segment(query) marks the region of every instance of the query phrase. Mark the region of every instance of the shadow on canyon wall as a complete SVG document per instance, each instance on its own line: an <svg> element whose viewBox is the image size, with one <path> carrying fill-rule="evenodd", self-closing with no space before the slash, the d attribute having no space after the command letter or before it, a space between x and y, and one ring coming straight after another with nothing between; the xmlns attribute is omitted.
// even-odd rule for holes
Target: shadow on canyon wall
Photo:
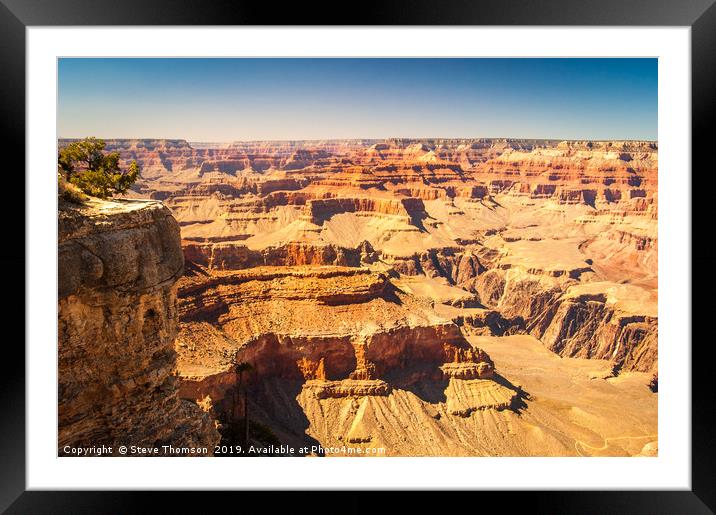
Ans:
<svg viewBox="0 0 716 515"><path fill-rule="evenodd" d="M285 379L274 377L267 377L261 379L259 384L252 385L249 390L250 401L249 406L250 413L249 418L268 428L280 444L289 445L299 449L303 447L320 447L320 442L306 433L310 423L297 399L303 388L303 380Z"/></svg>

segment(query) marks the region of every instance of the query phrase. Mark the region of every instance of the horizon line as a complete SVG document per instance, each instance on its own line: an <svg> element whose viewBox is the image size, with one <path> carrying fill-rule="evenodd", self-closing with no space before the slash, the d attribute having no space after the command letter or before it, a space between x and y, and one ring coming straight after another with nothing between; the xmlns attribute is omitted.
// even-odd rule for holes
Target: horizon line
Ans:
<svg viewBox="0 0 716 515"><path fill-rule="evenodd" d="M116 137L95 137L104 140L146 140L183 141L189 143L212 143L219 144L273 142L310 142L333 141L374 141L397 140L502 140L525 141L544 141L577 142L583 141L594 142L637 142L658 143L658 139L626 138L593 139L589 138L556 138L534 137L507 137L503 136L497 137L480 136L464 137L410 137L394 136L378 138L374 137L345 137L311 138L304 139L298 138L287 138L273 139L269 138L259 139L208 140L192 140L185 138L157 137ZM95 136L76 137L58 136L57 140L80 140Z"/></svg>

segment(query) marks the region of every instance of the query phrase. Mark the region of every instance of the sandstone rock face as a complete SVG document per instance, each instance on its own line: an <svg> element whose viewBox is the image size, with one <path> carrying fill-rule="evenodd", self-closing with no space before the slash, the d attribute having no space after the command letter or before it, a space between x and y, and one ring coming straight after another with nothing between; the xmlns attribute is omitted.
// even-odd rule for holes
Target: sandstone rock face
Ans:
<svg viewBox="0 0 716 515"><path fill-rule="evenodd" d="M160 204L135 201L119 202L94 202L84 208L62 204L59 213L59 280L58 305L59 447L61 455L64 446L111 445L116 456L118 445L160 446L164 445L206 447L211 454L219 436L213 422L196 404L178 397L174 343L178 326L176 306L176 282L183 272L183 259L179 242L179 227L169 211Z"/></svg>
<svg viewBox="0 0 716 515"><path fill-rule="evenodd" d="M446 406L447 411L453 415L465 418L469 417L475 410L500 410L509 409L518 397L515 392L493 381L470 380L466 381L451 379L446 392L447 401Z"/></svg>
<svg viewBox="0 0 716 515"><path fill-rule="evenodd" d="M390 391L390 385L384 381L378 380L365 380L348 379L340 381L309 381L305 383L303 388L311 390L317 399L349 397L378 396L386 396Z"/></svg>
<svg viewBox="0 0 716 515"><path fill-rule="evenodd" d="M612 439L608 427L619 426L612 398L635 398L632 408L654 403L647 385L658 369L657 275L658 271L658 146L655 142L486 139L390 139L386 140L264 141L217 145L168 140L111 140L107 146L144 167L131 197L162 200L179 223L186 273L178 280L178 366L180 397L197 402L221 419L236 417L236 380L231 368L237 360L251 363L255 370L243 379L251 414L281 441L302 444L343 442L368 448L387 446L391 455L569 455L638 455L648 441ZM516 386L503 370L520 375L533 367L501 362L479 343L491 338L534 344L576 373L563 376L552 360L524 375L526 385ZM539 391L547 384L580 392L596 404L590 407L571 398L573 411L558 398L530 397L528 385ZM80 250L68 253L88 286L109 267ZM622 429L624 435L652 426L653 412L646 409ZM531 346L530 353L509 355L508 359L544 358ZM585 437L592 430L613 444ZM80 284L68 273L69 290Z"/></svg>

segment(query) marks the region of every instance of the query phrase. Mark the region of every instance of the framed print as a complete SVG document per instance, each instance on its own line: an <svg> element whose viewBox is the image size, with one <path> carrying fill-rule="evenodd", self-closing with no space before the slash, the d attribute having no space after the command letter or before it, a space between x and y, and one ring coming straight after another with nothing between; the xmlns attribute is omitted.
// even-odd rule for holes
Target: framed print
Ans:
<svg viewBox="0 0 716 515"><path fill-rule="evenodd" d="M693 244L703 239L708 175L707 125L713 106L716 8L709 1L661 5L579 2L509 3L498 8L458 2L444 6L385 4L348 20L252 6L103 3L5 1L2 7L3 105L9 154L25 172L25 205L9 211L25 213L26 248L17 223L10 224L8 270L25 269L25 355L18 350L5 381L8 413L4 423L2 508L13 514L106 509L109 502L133 512L143 502L131 490L481 490L531 490L516 500L554 512L710 512L715 504L707 344L694 329L708 320L708 304L692 298L692 276L708 287L712 256ZM166 502L188 510L184 496Z"/></svg>

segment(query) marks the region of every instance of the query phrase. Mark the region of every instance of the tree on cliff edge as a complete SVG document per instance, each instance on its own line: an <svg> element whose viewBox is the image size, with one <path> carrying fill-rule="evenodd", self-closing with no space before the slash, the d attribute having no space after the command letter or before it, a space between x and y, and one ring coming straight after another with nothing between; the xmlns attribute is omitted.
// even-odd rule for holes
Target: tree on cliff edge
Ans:
<svg viewBox="0 0 716 515"><path fill-rule="evenodd" d="M80 141L73 142L60 150L58 158L58 170L68 182L76 186L85 193L92 196L105 199L117 194L124 194L137 179L139 175L139 168L136 161L132 161L126 170L121 170L119 163L120 155L116 152L104 154L105 144L104 140L91 137Z"/></svg>

